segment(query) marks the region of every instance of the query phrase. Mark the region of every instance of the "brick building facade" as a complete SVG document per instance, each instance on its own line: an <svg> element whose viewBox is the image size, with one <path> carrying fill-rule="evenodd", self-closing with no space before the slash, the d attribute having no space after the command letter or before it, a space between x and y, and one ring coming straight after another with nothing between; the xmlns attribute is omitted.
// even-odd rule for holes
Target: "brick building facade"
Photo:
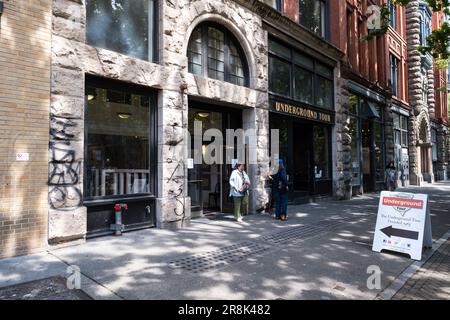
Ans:
<svg viewBox="0 0 450 320"><path fill-rule="evenodd" d="M48 205L48 193L43 188L47 185L48 173L48 137L50 98L51 29L52 17L51 12L52 0L33 1L9 0L4 2L4 10L0 24L0 134L0 257L18 255L43 249L47 243ZM30 156L28 161L21 161L26 155Z"/></svg>

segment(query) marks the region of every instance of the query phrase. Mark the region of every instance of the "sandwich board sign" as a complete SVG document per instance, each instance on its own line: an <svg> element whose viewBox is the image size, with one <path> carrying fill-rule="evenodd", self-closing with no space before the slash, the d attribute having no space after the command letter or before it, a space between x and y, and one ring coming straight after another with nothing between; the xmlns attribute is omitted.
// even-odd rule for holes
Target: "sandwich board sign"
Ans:
<svg viewBox="0 0 450 320"><path fill-rule="evenodd" d="M432 247L432 238L430 212L428 202L428 195L422 194L392 192L382 191L380 199L375 232L372 249L373 251L380 252L383 250L395 251L407 254L414 260L421 260L423 247Z"/></svg>

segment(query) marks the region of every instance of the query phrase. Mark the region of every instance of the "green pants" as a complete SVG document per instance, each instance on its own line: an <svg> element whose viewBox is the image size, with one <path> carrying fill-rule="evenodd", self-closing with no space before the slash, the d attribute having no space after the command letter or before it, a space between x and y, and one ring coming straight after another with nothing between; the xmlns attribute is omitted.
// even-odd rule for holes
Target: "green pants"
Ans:
<svg viewBox="0 0 450 320"><path fill-rule="evenodd" d="M240 216L241 218L241 212L243 215L247 215L248 213L248 195L244 195L246 196L237 197L233 197L234 211L234 216L237 220Z"/></svg>

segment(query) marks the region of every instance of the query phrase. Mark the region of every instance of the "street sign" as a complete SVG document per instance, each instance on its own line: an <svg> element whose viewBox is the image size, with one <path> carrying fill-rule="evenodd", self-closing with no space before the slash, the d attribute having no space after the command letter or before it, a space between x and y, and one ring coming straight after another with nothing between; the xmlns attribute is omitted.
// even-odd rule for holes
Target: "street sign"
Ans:
<svg viewBox="0 0 450 320"><path fill-rule="evenodd" d="M428 201L428 195L422 194L391 192L383 191L381 194L375 231L372 250L378 252L385 250L394 251L407 254L414 260L421 260L423 247L432 247L431 221L430 217Z"/></svg>

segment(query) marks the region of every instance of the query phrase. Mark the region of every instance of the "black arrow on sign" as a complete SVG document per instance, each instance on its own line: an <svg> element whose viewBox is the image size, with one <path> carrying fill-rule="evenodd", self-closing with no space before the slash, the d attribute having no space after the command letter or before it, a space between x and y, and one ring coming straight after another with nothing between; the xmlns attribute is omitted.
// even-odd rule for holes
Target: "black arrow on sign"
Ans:
<svg viewBox="0 0 450 320"><path fill-rule="evenodd" d="M394 227L390 226L379 230L381 231L385 234L390 237L393 236L410 239L414 240L418 240L419 234L419 232L407 230L392 228Z"/></svg>

